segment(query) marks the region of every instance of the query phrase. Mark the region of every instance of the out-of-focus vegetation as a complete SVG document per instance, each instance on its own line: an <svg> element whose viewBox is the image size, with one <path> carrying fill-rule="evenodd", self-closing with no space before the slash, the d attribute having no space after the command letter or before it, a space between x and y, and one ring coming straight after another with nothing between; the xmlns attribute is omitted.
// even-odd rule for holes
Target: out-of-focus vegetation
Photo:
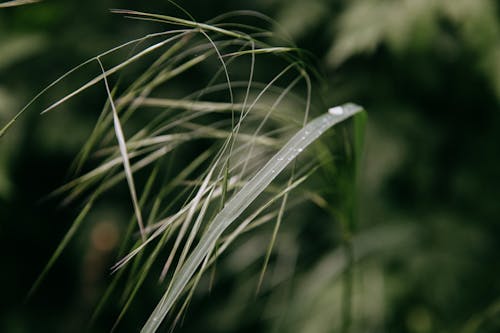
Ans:
<svg viewBox="0 0 500 333"><path fill-rule="evenodd" d="M177 331L236 332L272 331L287 332L495 332L499 331L500 273L499 185L498 176L500 125L500 7L494 0L390 1L281 0L235 1L218 0L207 2L185 1L181 4L200 22L232 10L251 9L265 13L282 24L275 32L289 34L298 46L311 52L327 82L314 84L314 99L327 106L355 100L370 112L360 173L356 223L352 228L353 267L345 243L344 214L352 204L352 165L349 161L350 124L322 139L334 147L335 168L321 168L294 197L309 202L286 210L260 293L255 293L274 225L270 222L242 237L215 266L211 291L212 272L206 274L177 327ZM116 250L132 211L126 183L106 194L96 205L78 233L35 293L26 303L23 299L81 208L78 201L60 207L58 199L39 202L51 191L68 181L71 162L90 134L108 97L102 85L93 88L40 118L39 112L101 71L95 63L44 94L0 140L0 219L2 255L0 332L63 332L84 330L95 307L112 278L109 268L116 262ZM165 28L157 23L131 20L109 12L108 8L126 8L182 17L186 16L167 2L87 1L51 1L0 9L0 127L10 120L34 95L72 67L118 44ZM157 282L157 275L147 279L118 327L118 331L139 331L166 288ZM116 295L90 330L97 332L110 330L126 299ZM192 77L167 90L175 96L194 89L211 78ZM271 61L257 61L256 76L270 74L277 65ZM170 168L182 168L198 150L194 146ZM132 82L141 68L120 78L126 84ZM112 64L123 60L124 54L106 59ZM325 151L324 145L318 145L318 156Z"/></svg>

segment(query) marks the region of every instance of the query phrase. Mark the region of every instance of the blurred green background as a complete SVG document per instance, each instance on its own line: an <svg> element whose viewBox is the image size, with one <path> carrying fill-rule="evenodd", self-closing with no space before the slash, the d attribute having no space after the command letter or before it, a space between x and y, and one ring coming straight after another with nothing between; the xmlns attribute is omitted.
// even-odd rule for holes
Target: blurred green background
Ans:
<svg viewBox="0 0 500 333"><path fill-rule="evenodd" d="M500 332L500 116L500 5L495 0L222 0L200 1L189 0L180 3L200 22L229 11L244 9L258 10L277 20L299 46L312 52L329 85L319 91L330 105L351 101L363 105L369 113L360 189L358 234L354 238L361 257L354 269L353 319L350 332ZM127 191L112 191L92 214L93 221L70 246L31 300L24 302L29 289L74 218L77 206L60 207L55 201L39 201L66 181L70 163L91 131L106 98L103 87L95 88L41 118L37 112L62 96L68 87L57 87L41 97L0 142L0 241L1 253L0 332L84 332L88 318L109 277L109 268L115 260L106 244L114 243L120 221L129 216ZM0 10L0 127L39 91L74 66L115 45L157 30L159 25L130 20L109 12L109 8L125 8L172 15L183 15L167 2L49 0L34 4ZM297 278L289 283L322 289L289 296L304 307L288 309L281 319L279 309L266 307L269 301L233 291L250 282L245 274L236 275L221 270L220 281L210 295L194 299L178 332L341 332L339 314L341 285L335 277L335 267L343 262L337 243L328 243L323 234L326 223L316 222L299 231L301 242ZM158 299L159 288L145 287L118 332L136 332ZM107 332L117 313L112 307L90 331ZM77 73L64 84L76 86L86 79ZM323 262L327 269L314 275Z"/></svg>

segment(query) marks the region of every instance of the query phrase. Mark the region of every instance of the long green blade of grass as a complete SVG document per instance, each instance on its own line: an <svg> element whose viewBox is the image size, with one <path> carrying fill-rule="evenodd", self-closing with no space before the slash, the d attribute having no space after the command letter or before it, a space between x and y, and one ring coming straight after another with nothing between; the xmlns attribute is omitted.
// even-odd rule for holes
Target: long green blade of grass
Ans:
<svg viewBox="0 0 500 333"><path fill-rule="evenodd" d="M119 146L121 156L123 160L123 164L127 181L128 183L131 196L136 217L140 230L141 235L143 239L145 238L143 221L142 220L142 216L138 201L134 182L128 154L126 142L118 115L112 98L111 91L109 87L106 75L106 72L100 59L98 57L98 61L103 73L106 90L108 95L113 114L114 125L116 136Z"/></svg>
<svg viewBox="0 0 500 333"><path fill-rule="evenodd" d="M11 0L13 1L8 1L0 3L0 8L4 8L17 6L29 4L34 3L41 1L42 0Z"/></svg>
<svg viewBox="0 0 500 333"><path fill-rule="evenodd" d="M226 204L222 210L216 215L210 226L181 268L172 278L170 286L144 326L141 332L155 332L165 317L184 291L186 286L192 279L201 263L212 251L216 242L222 234L267 187L295 158L326 131L336 124L362 111L362 107L352 104L347 104L330 109L329 112L311 121L293 136Z"/></svg>

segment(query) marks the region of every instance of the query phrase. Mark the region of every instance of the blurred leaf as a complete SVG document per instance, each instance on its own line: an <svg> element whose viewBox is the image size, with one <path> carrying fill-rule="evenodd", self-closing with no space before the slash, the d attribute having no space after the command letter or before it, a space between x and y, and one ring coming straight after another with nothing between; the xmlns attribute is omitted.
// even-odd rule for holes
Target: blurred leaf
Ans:
<svg viewBox="0 0 500 333"><path fill-rule="evenodd" d="M0 71L1 71L14 64L22 61L43 50L48 45L45 36L38 34L25 34L27 35L12 36L0 39Z"/></svg>
<svg viewBox="0 0 500 333"><path fill-rule="evenodd" d="M310 0L308 1L297 0L293 1L287 1L285 5L276 20L281 24L283 30L287 32L294 40L300 39L302 37L309 31L315 28L328 13L327 2L320 0Z"/></svg>

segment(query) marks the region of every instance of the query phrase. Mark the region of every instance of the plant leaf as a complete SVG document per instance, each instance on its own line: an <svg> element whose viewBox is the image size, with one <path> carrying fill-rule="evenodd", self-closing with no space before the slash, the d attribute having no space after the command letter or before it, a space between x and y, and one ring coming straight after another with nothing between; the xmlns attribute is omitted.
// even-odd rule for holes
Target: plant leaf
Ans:
<svg viewBox="0 0 500 333"><path fill-rule="evenodd" d="M156 331L167 314L178 299L202 262L211 252L216 242L222 234L235 220L264 190L297 156L327 130L336 124L362 111L362 107L352 104L346 104L331 109L325 114L316 118L310 122L294 135L240 190L227 202L225 206L215 217L212 223L184 264L173 278L170 286L140 332L146 333Z"/></svg>
<svg viewBox="0 0 500 333"><path fill-rule="evenodd" d="M29 4L34 3L41 1L42 0L11 0L13 1L8 1L0 3L0 8L4 8L17 6Z"/></svg>
<svg viewBox="0 0 500 333"><path fill-rule="evenodd" d="M140 207L138 201L136 191L131 168L127 148L126 142L118 115L115 107L107 79L106 72L99 58L97 58L98 61L103 73L104 82L109 99L113 114L113 118L116 137L119 145L120 152L123 162L124 169L130 192L136 217L140 230L141 235L144 241L145 238L144 229Z"/></svg>

